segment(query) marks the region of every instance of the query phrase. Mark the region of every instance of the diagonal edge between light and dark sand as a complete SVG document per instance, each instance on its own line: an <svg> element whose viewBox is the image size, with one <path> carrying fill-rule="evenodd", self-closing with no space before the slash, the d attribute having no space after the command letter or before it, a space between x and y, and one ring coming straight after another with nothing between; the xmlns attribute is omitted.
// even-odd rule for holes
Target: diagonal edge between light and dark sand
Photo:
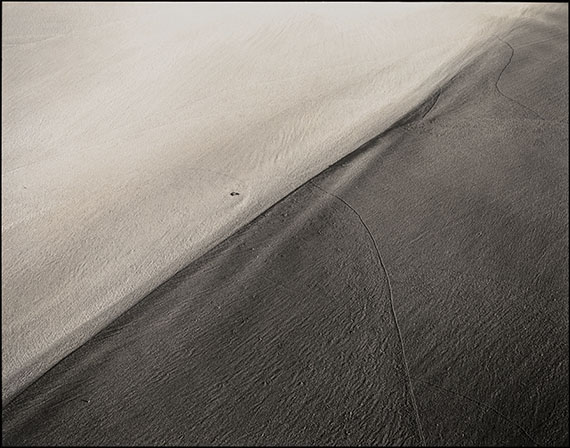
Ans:
<svg viewBox="0 0 570 448"><path fill-rule="evenodd" d="M265 228L268 224L257 224L258 220L263 220L266 215L271 212L274 208L278 209L281 203L291 200L305 188L313 188L310 180L299 187L259 216L250 223L240 229L231 237L225 240L205 255L175 276L174 278L166 282L157 289L159 292L164 287L181 275L190 269L203 258L208 260L224 246L234 238L238 238L252 226L259 225ZM418 117L424 116L432 107L437 99L437 95L433 94L416 110L408 114L401 119L389 129L384 132L370 141L366 143L349 155L337 162L341 163L346 159L357 153L367 150L384 135L388 134L391 130L411 121ZM72 354L65 358L48 371L46 375L50 376L54 374L61 376L61 368L65 368L61 364L66 362L66 359L72 358L76 355L75 351L82 351L84 346L90 346L91 342L89 340L87 343L75 350ZM125 313L123 313L104 329L91 339L96 340L104 335L108 328L113 327L118 321L120 322L124 314L129 314L130 310ZM155 292L144 299L149 303L153 301L153 297ZM280 229L280 238L291 234ZM315 217L301 216L303 222L309 219L314 220ZM107 311L109 315L113 315L115 310L111 309ZM322 202L322 198L316 198L312 199L316 202ZM370 288L371 290L378 287L378 285L372 285ZM375 274L370 277L375 284ZM350 245L350 239L346 242ZM16 396L16 400L21 393ZM324 223L328 222L325 218ZM133 306L136 310L137 305ZM38 380L41 382L43 377ZM34 387L35 381L31 387ZM284 287L280 284L280 288ZM382 286L382 294L384 291ZM25 393L26 389L23 392Z"/></svg>
<svg viewBox="0 0 570 448"><path fill-rule="evenodd" d="M31 32L45 16L53 26L82 18L92 25L94 16L88 10L55 6L32 13L33 6L13 9L6 36L13 44L3 49L9 91L3 100L14 119L5 127L9 151L3 154L3 222L3 350L2 354L3 402L70 352L159 285L306 180L392 124L394 120L423 101L427 93L462 67L462 61L452 62L449 58L473 46L498 28L503 32L524 16L536 16L529 6L498 6L486 11L484 5L473 5L474 15L459 6L433 8L437 21L423 14L406 14L401 27L387 17L370 23L368 14L362 17L367 24L354 28L350 13L331 21L301 14L293 22L280 14L274 25L255 30L248 26L242 31L255 38L245 60L227 49L226 27L205 27L205 64L192 63L194 52L187 49L194 28L188 22L203 22L184 7L152 17L153 25L125 29L111 20L93 34L81 32L41 41L18 37L21 31ZM108 42L122 42L125 38L142 51L117 52L108 66ZM325 72L310 70L297 79L297 64L286 56L294 47L301 66L324 67ZM257 64L257 50L279 63L283 76L270 74L278 68L272 64ZM117 67L123 75L106 77L101 90L86 88L101 75L114 73ZM164 59L177 63L151 64L161 83L146 75L147 61ZM197 103L188 100L203 87L215 94ZM81 72L87 67L97 68L87 84ZM38 130L28 134L34 142L23 139L21 125ZM58 94L73 85L77 93L63 99ZM219 36L221 46L212 46L211 32ZM323 47L311 45L313 37L327 42ZM58 66L67 76L48 76ZM422 82L439 70L440 76L422 86ZM224 74L227 69L239 78L238 84ZM143 83L122 84L133 75ZM34 89L42 79L52 87ZM181 28L165 25L171 17ZM77 108L86 112L80 118L72 112ZM153 113L140 102L156 105ZM93 42L97 51L82 51ZM191 96L178 95L178 86ZM196 75L205 82L189 82ZM29 69L34 76L19 76ZM46 106L37 110L36 100ZM450 26L435 26L440 20ZM84 332L76 331L85 321ZM404 31L409 28L418 39Z"/></svg>
<svg viewBox="0 0 570 448"><path fill-rule="evenodd" d="M533 107L567 87L568 68L556 60L568 43L562 38L522 47L521 39L548 33L548 29L526 29L507 37L515 55L499 42L431 100L422 120L408 120L312 180L317 186L344 199L360 216L378 242L389 271L419 413L428 445L527 444L563 445L568 439L567 374L567 245L568 123L562 121L568 103L549 107L547 121L538 119L518 103ZM299 189L155 291L37 381L3 410L3 443L158 444L342 444L411 445L420 444L395 327L390 314L385 275L378 268L373 243L353 212L309 184ZM496 92L495 85L502 72L501 87L518 101L514 102Z"/></svg>
<svg viewBox="0 0 570 448"><path fill-rule="evenodd" d="M33 356L22 368L14 372L3 381L3 406L7 405L14 397L34 381L42 374L89 339L86 335L94 335L135 304L146 297L142 292L152 290L154 282L151 278L140 284L120 301L113 305L102 309L75 329L51 344L50 349ZM442 87L438 87L436 91L430 94L415 107L387 128L338 161L338 163L368 148L392 130L407 123L420 115L425 116L431 109L436 102ZM453 66L457 66L460 71L488 47L488 42L482 42L480 47L460 54L449 63ZM436 74L424 83L430 87L440 75ZM306 184L306 181L288 193L291 194ZM185 254L179 260L184 260ZM450 81L446 80L444 85ZM281 199L286 199L288 195ZM420 87L419 91L423 91Z"/></svg>
<svg viewBox="0 0 570 448"><path fill-rule="evenodd" d="M192 267L177 275L64 360L16 398L4 411L5 423L37 425L47 412L59 420L53 406L64 403L75 416L82 416L81 409L93 411L99 400L90 392L75 398L63 391L73 384L90 384L89 377L107 384L125 381L135 387L130 405L148 417L147 425L167 425L175 439L167 438L166 443L196 444L275 443L333 442L343 438L365 444L386 443L396 440L416 444L415 429L393 325L371 241L356 219L315 188L300 189L245 230L223 243ZM73 437L79 443L165 443L164 436L144 432L137 437L128 430L107 431L111 439L83 424L74 424ZM151 376L158 384L167 385L169 378L178 378L189 389L174 388L168 396L137 388L132 375L123 369ZM28 393L33 394L34 417L30 420L22 413L11 414L10 408ZM140 313L155 322L141 334L124 334L127 327L135 330L138 326L125 323ZM46 443L73 443L58 428L44 432ZM129 406L129 400L119 394L112 394L117 401L106 401L104 413ZM323 253L321 243L340 232L350 235ZM55 401L33 390L47 380L52 384ZM190 413L172 414L179 399L191 407ZM195 366L170 364L187 356L200 360ZM364 434L352 433L351 427L361 420L369 428ZM135 357L116 356L121 347L135 348ZM308 202L315 205L301 214L294 213L299 204ZM302 274L294 271L303 264L315 266ZM187 276L197 265L200 273L193 277L189 285ZM77 364L86 354L89 359L89 369ZM109 356L121 361L121 368L105 361ZM150 392L150 408L138 401ZM362 287L368 298L363 302L356 299ZM222 420L210 425L206 415L217 416ZM278 417L282 412L294 420L288 424ZM259 235L254 245L249 244L252 231ZM265 232L269 226L280 226L280 232ZM187 288L193 291L191 301L184 298ZM96 354L91 350L102 343L105 347ZM224 394L239 394L225 403ZM375 396L374 390L385 390L387 395ZM289 381L294 383L297 391L289 392ZM239 297L241 293L247 295L247 304ZM304 400L296 400L296 394L304 394ZM21 428L17 432L22 435L30 432ZM161 307L162 318L156 312L156 306ZM183 430L174 435L174 426ZM330 288L338 293L331 298ZM164 344L165 351L154 349ZM338 418L347 421L338 426ZM369 248L362 253L362 243Z"/></svg>

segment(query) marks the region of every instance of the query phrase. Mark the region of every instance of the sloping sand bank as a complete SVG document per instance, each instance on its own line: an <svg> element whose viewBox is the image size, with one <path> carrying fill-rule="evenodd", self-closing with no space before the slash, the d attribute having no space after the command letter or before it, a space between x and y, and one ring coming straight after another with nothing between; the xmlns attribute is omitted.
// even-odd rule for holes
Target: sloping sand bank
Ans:
<svg viewBox="0 0 570 448"><path fill-rule="evenodd" d="M228 4L224 5L104 3L3 3L2 80L2 393L3 403L164 281L319 172L385 129L414 108L469 61L491 35L506 33L522 17L534 17L536 7L524 5L444 5Z"/></svg>
<svg viewBox="0 0 570 448"><path fill-rule="evenodd" d="M521 21L515 30L487 43L483 52L409 116L301 187L155 290L35 382L3 409L3 443L8 444L240 444L493 445L568 445L568 53L567 5L543 20Z"/></svg>

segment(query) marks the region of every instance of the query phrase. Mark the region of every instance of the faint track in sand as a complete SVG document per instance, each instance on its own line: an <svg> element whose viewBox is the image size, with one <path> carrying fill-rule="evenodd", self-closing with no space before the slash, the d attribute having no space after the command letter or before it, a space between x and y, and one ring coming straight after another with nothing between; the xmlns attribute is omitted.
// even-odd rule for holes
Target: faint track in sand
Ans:
<svg viewBox="0 0 570 448"><path fill-rule="evenodd" d="M415 378L414 380L425 384L437 390L443 391L467 400L473 403L480 408L484 410L488 410L494 413L500 417L507 422L518 428L527 438L535 444L535 446L540 446L534 439L522 426L510 419L502 413L493 407L461 393L447 389L424 380Z"/></svg>
<svg viewBox="0 0 570 448"><path fill-rule="evenodd" d="M498 85L504 72L511 63L515 53L514 49L509 43L498 36L495 37L509 48L511 53L508 60L506 64L501 71L495 83L495 87L498 93L505 98L517 104L528 111L532 113L538 118L543 121L546 121L539 113L527 106L515 99L507 95L501 91Z"/></svg>
<svg viewBox="0 0 570 448"><path fill-rule="evenodd" d="M341 197L334 194L316 184L311 179L307 182L326 194L340 201L356 215L373 242L378 259L385 276L387 285L391 310L400 343L403 360L409 389L420 439L423 446L426 446L426 441L424 435L417 405L410 373L409 365L407 361L401 329L398 321L394 305L392 288L389 276L378 246L376 240L371 231L357 210L353 208L350 204Z"/></svg>

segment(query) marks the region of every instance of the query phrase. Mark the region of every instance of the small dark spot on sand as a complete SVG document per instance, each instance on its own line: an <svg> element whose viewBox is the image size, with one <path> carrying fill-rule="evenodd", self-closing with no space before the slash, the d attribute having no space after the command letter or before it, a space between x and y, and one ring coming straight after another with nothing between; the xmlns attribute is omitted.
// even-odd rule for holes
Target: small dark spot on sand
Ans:
<svg viewBox="0 0 570 448"><path fill-rule="evenodd" d="M90 400L86 399L81 399L81 401L86 403L90 403Z"/></svg>
<svg viewBox="0 0 570 448"><path fill-rule="evenodd" d="M235 192L231 192L230 194L231 196L235 196L239 195L239 193L234 191Z"/></svg>

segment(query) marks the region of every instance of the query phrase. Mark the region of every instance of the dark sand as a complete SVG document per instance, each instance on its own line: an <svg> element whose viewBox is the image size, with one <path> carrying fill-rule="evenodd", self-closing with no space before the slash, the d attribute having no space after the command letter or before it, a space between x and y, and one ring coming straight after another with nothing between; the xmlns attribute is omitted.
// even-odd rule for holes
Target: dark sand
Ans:
<svg viewBox="0 0 570 448"><path fill-rule="evenodd" d="M486 52L427 101L415 114L307 183L152 293L20 394L3 409L3 443L7 445L220 444L314 444L419 445L481 445L568 445L568 37L566 17L552 18L552 25L523 24L501 40L494 40Z"/></svg>

